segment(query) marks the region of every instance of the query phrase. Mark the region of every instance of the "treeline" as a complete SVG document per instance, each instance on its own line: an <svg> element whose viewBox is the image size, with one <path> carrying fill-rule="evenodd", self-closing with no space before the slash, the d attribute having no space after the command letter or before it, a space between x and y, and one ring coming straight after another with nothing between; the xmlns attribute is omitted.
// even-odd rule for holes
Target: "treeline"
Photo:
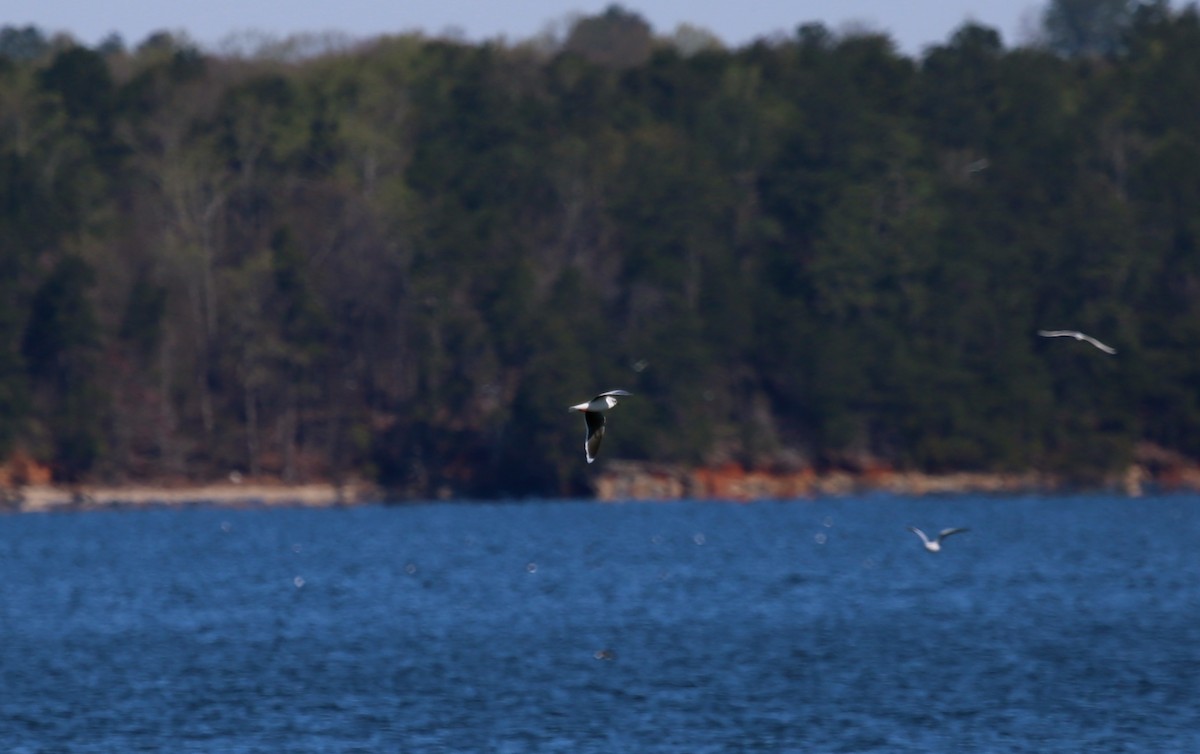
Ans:
<svg viewBox="0 0 1200 754"><path fill-rule="evenodd" d="M879 462L924 471L1046 469L1089 479L1126 465L1140 442L1200 457L1200 14L1155 2L1128 4L1103 44L1005 46L995 30L970 24L913 60L876 33L835 34L817 24L731 51L695 28L658 38L641 18L618 7L577 21L561 39L475 44L408 34L302 55L212 55L163 33L128 51L117 39L91 49L25 29L0 30L0 457L20 452L50 464L59 479L126 480L271 474L292 480L367 477L412 495L558 495L588 491L582 420L564 409L606 388L634 391L612 415L603 458L814 466ZM1073 341L1038 339L1037 328L1080 328L1117 347L1114 357Z"/></svg>

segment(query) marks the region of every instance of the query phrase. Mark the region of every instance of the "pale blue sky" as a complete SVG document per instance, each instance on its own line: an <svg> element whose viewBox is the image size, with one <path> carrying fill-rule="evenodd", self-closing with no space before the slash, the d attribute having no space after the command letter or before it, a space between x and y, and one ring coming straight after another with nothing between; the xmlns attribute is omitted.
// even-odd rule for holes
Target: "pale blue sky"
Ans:
<svg viewBox="0 0 1200 754"><path fill-rule="evenodd" d="M486 0L281 0L113 0L0 0L0 25L35 25L47 32L66 31L85 44L95 44L110 32L118 32L128 44L136 44L156 30L183 31L199 44L212 48L231 34L252 31L281 36L304 32L341 31L355 37L419 30L435 35L454 28L472 42L502 36L513 42L526 39L574 13L595 14L606 8L612 0L527 0L509 3ZM859 26L889 33L904 54L918 54L927 45L942 42L965 21L973 20L999 30L1008 47L1026 40L1028 31L1035 26L1046 0L745 0L738 2L715 2L707 0L630 0L619 4L644 16L659 34L669 34L681 21L704 27L734 47L776 32L791 33L800 22L820 21L836 31Z"/></svg>

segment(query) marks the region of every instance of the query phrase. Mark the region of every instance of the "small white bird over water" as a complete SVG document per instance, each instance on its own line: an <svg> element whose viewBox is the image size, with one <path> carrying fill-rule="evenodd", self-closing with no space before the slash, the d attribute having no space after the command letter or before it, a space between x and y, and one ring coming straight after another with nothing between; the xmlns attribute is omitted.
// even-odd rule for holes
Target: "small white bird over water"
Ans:
<svg viewBox="0 0 1200 754"><path fill-rule="evenodd" d="M1115 354L1116 350L1092 337L1078 331L1070 330L1039 330L1038 335L1045 337L1071 337L1077 340L1084 341L1109 354Z"/></svg>
<svg viewBox="0 0 1200 754"><path fill-rule="evenodd" d="M623 390L611 390L597 395L589 401L569 407L569 410L579 411L584 413L587 430L585 445L586 460L589 464L595 461L605 430L605 418L602 412L606 411L618 404L617 397L632 396L630 392Z"/></svg>
<svg viewBox="0 0 1200 754"><path fill-rule="evenodd" d="M918 535L922 541L924 547L927 551L935 553L941 551L941 540L956 533L968 531L966 528L948 528L941 530L935 538L931 540L921 529L909 525L908 530Z"/></svg>

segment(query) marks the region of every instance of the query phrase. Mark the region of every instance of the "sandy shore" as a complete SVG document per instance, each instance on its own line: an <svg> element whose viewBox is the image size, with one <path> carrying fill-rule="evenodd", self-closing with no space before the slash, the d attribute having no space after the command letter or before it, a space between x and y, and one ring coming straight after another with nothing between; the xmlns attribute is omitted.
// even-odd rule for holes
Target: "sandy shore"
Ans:
<svg viewBox="0 0 1200 754"><path fill-rule="evenodd" d="M1053 476L1036 473L998 474L976 473L925 474L877 469L860 473L750 470L731 464L718 467L693 467L613 460L594 477L594 499L600 502L693 499L744 501L764 499L796 499L884 492L895 495L1060 493L1074 488ZM198 484L55 485L48 483L0 486L0 512L46 512L131 507L203 505L238 507L282 506L325 507L377 502L390 499L385 490L367 482L287 484L272 480L223 481ZM1200 467L1173 468L1167 473L1153 474L1136 464L1096 486L1101 489L1137 497L1148 491L1200 491ZM429 499L453 499L453 493L448 490Z"/></svg>
<svg viewBox="0 0 1200 754"><path fill-rule="evenodd" d="M279 483L240 483L225 482L189 486L133 485L110 486L96 485L62 486L44 484L23 486L0 491L0 507L15 512L45 512L116 507L137 507L199 504L238 507L273 506L323 507L352 504L381 499L379 490L373 486L361 484L336 485L329 483L290 485Z"/></svg>

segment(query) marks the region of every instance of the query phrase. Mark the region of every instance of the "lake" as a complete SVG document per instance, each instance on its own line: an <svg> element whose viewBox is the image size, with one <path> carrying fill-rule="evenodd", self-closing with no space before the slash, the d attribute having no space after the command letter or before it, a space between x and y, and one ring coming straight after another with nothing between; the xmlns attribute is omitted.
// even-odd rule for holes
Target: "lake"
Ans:
<svg viewBox="0 0 1200 754"><path fill-rule="evenodd" d="M8 752L960 752L1200 752L1200 496L1125 497L1081 495L1058 497L858 497L744 504L688 502L603 504L581 501L375 505L335 509L164 508L0 517L0 736ZM969 527L929 554L906 526L932 531L951 526Z"/></svg>

